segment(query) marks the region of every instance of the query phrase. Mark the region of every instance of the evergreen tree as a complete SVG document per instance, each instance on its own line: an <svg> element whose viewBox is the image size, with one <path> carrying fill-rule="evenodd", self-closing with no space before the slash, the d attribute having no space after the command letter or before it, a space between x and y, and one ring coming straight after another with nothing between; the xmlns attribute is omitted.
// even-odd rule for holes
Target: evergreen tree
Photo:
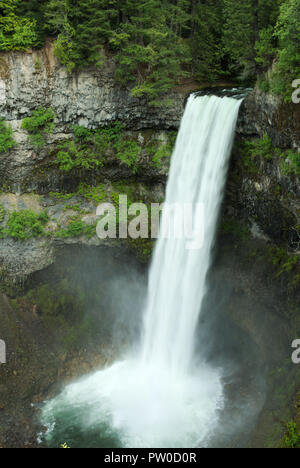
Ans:
<svg viewBox="0 0 300 468"><path fill-rule="evenodd" d="M192 14L192 22L191 51L193 60L192 65L192 70L195 77L199 79L211 82L215 80L220 75L224 74L222 63L223 52L222 47L222 4L221 0L208 0L204 1L194 0Z"/></svg>
<svg viewBox="0 0 300 468"><path fill-rule="evenodd" d="M232 73L238 73L244 78L255 78L258 72L257 61L257 52L260 46L258 42L262 41L261 45L262 49L266 49L266 40L271 41L272 35L272 27L275 23L279 10L278 6L281 0L243 0L237 3L235 0L224 0L224 51L229 57L230 64L229 68Z"/></svg>
<svg viewBox="0 0 300 468"><path fill-rule="evenodd" d="M158 103L157 98L159 94L168 91L176 79L178 80L186 74L182 69L183 64L189 62L189 51L180 37L172 30L175 23L171 10L170 17L165 5L162 6L159 0L146 0L142 3L136 0L126 0L124 5L123 14L126 21L122 26L122 30L118 47L119 51L116 58L118 62L117 77L123 84L129 80L137 82L132 92L137 96L147 95L154 105Z"/></svg>
<svg viewBox="0 0 300 468"><path fill-rule="evenodd" d="M80 0L77 7L74 8L73 21L74 21L75 31L74 44L76 52L80 56L81 66L92 64L100 65L103 61L103 57L101 50L104 44L108 41L111 34L111 29L109 17L112 17L113 10L109 8L110 1L102 0Z"/></svg>
<svg viewBox="0 0 300 468"><path fill-rule="evenodd" d="M300 0L285 0L281 6L279 19L276 25L275 34L279 42L279 49L278 60L275 71L272 75L271 80L271 88L274 93L283 95L287 101L291 100L292 89L291 87L293 80L300 77Z"/></svg>
<svg viewBox="0 0 300 468"><path fill-rule="evenodd" d="M255 73L256 69L255 54L255 42L259 39L257 31L257 0L241 0L239 3L234 0L224 0L224 15L225 19L224 24L224 52L228 55L230 64L229 69L231 73L235 74L240 73L244 77L252 77Z"/></svg>
<svg viewBox="0 0 300 468"><path fill-rule="evenodd" d="M60 61L71 72L76 68L102 65L106 53L112 54L117 66L116 78L125 85L131 84L133 95L146 96L153 104L158 103L158 97L186 76L192 76L202 82L212 82L221 77L240 78L255 81L257 76L262 76L277 60L276 71L272 74L271 87L274 92L284 93L291 75L299 73L299 0L203 0L5 0L0 0L0 50L24 49L40 45L48 34L55 37L55 53ZM269 86L265 78L265 90Z"/></svg>
<svg viewBox="0 0 300 468"><path fill-rule="evenodd" d="M39 44L36 28L36 21L28 18L23 18L17 15L17 11L19 4L19 0L0 0L0 50L4 51L7 50L24 50L29 47L36 46Z"/></svg>

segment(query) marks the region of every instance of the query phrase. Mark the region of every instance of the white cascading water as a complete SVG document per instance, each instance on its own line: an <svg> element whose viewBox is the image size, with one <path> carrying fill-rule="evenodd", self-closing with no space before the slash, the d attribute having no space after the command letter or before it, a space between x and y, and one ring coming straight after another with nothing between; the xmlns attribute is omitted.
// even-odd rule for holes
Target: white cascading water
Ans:
<svg viewBox="0 0 300 468"><path fill-rule="evenodd" d="M54 430L56 416L67 409L73 410L82 429L104 424L117 435L124 447L193 447L205 444L218 422L218 413L223 407L223 393L221 372L194 358L195 333L203 300L206 294L206 279L211 260L211 254L226 177L239 109L241 101L226 97L207 96L201 97L191 96L188 101L172 158L166 198L168 204L202 204L204 208L204 243L201 249L187 250L187 239L165 239L161 236L157 243L150 272L148 294L141 345L135 352L108 368L67 387L58 397L46 403L43 409L42 421Z"/></svg>

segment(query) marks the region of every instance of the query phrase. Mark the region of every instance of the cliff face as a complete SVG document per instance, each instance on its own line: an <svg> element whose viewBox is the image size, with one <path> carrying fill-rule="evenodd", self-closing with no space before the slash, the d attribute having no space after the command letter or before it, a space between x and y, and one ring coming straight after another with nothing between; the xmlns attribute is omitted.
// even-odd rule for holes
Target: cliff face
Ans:
<svg viewBox="0 0 300 468"><path fill-rule="evenodd" d="M291 148L300 149L300 105L292 104L286 104L282 103L280 98L268 95L256 89L244 102L241 109L237 132L245 137L262 136L266 134L271 137L274 145L281 148Z"/></svg>
<svg viewBox="0 0 300 468"><path fill-rule="evenodd" d="M17 145L10 153L0 155L1 172L0 184L14 192L35 190L39 192L56 190L66 184L67 190L69 182L51 168L51 154L55 149L57 142L70 138L71 125L80 125L91 129L112 124L117 121L122 123L129 130L151 129L152 131L178 128L184 107L185 93L173 93L170 97L173 103L170 107L157 108L149 107L144 99L133 98L129 91L117 84L114 78L114 62L108 59L101 70L87 70L70 76L64 67L60 66L54 56L51 42L43 50L29 53L18 53L2 54L0 61L0 114L12 127ZM57 116L53 135L49 136L46 145L37 152L28 141L28 135L21 127L22 120L31 115L33 110L40 107L52 108ZM43 170L47 172L46 176L41 175Z"/></svg>
<svg viewBox="0 0 300 468"><path fill-rule="evenodd" d="M1 87L5 90L0 103L0 114L7 120L16 122L31 114L32 110L40 106L47 107L51 106L58 115L57 126L62 127L69 124L77 124L92 128L109 124L113 121L118 120L126 124L127 128L133 129L152 128L173 128L179 125L183 104L184 95L176 93L169 98L176 97L173 107L158 109L148 107L145 100L132 97L129 91L117 84L114 78L115 67L112 60L107 59L104 65L98 70L93 69L87 70L70 75L55 59L51 42L43 50L25 53L16 53L2 54L0 75L3 82Z"/></svg>
<svg viewBox="0 0 300 468"><path fill-rule="evenodd" d="M186 100L191 90L183 87L174 90L169 96L171 106L158 108L150 107L144 99L134 98L129 91L115 82L113 60L107 59L105 66L98 70L87 70L70 75L55 59L51 42L43 50L25 53L2 54L0 60L0 114L12 127L17 146L8 153L0 153L0 183L3 192L17 194L18 200L11 204L5 195L2 201L6 210L30 208L31 202L24 204L20 194L34 192L41 195L38 210L47 209L52 217L50 205L57 206L57 202L47 200L47 194L52 191L74 192L82 181L93 185L123 179L150 185L160 195L155 198L161 198L162 189L160 185L165 183L168 170L168 161L159 167L153 163L147 151L149 141L165 141L169 130L178 128L183 113ZM297 249L299 245L299 235L297 227L300 223L299 195L300 197L299 180L293 176L285 176L281 169L280 160L266 161L261 158L256 161L257 169L254 173L245 169L242 161L243 155L235 152L229 179L226 204L228 209L250 220L261 236ZM136 175L111 153L98 171L81 171L67 174L59 170L54 161L58 143L72 138L71 125L81 125L91 129L112 124L117 121L121 122L130 136L140 143L141 148ZM255 90L244 102L241 108L237 129L237 138L250 138L261 137L265 134L270 136L276 147L300 149L300 106L283 104L277 99ZM30 239L26 248L20 242L7 239L1 240L0 256L2 264L2 274L23 277L52 263L54 256L51 238L44 241ZM29 141L27 132L21 128L22 120L30 115L37 107L52 108L56 115L54 133L46 137L46 146L36 151ZM85 204L84 200L76 199L73 204ZM83 237L75 242L87 242ZM90 209L89 216L94 216Z"/></svg>
<svg viewBox="0 0 300 468"><path fill-rule="evenodd" d="M52 43L48 43L44 50L25 53L16 53L2 54L0 58L0 116L10 124L13 130L17 146L7 154L0 154L1 173L0 184L5 191L20 192L36 191L42 193L63 189L69 190L72 183L69 178L58 172L53 164L53 159L57 143L71 138L71 125L79 125L92 129L112 124L117 121L123 124L127 130L138 132L151 129L154 133L163 130L178 129L183 112L186 100L191 90L186 87L179 87L168 95L170 106L154 107L148 106L146 100L133 97L129 90L116 83L114 76L114 61L108 58L100 70L90 69L70 75L57 61L53 53ZM262 136L267 133L272 138L274 145L284 148L300 148L300 106L281 104L278 99L255 91L244 101L241 110L236 134L245 137ZM56 115L54 134L49 135L45 146L38 151L34 149L28 140L28 133L21 128L22 120L31 115L33 110L41 107L52 108ZM149 170L149 161L145 161L141 177L154 178L161 175ZM101 171L101 176L111 179L115 175L105 167ZM122 176L115 161L110 161L110 169L115 166L116 177ZM129 174L123 171L125 178Z"/></svg>

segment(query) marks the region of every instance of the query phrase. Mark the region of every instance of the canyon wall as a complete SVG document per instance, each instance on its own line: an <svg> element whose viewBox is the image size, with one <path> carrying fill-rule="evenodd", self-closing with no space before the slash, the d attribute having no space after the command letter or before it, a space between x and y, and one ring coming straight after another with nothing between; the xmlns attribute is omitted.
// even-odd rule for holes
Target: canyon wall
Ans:
<svg viewBox="0 0 300 468"><path fill-rule="evenodd" d="M178 129L188 96L198 85L179 86L168 95L169 106L151 107L146 101L132 96L129 89L123 87L114 80L114 61L108 58L101 69L92 69L70 74L56 61L50 41L42 50L1 54L0 61L0 116L12 127L17 145L9 153L0 153L0 184L2 191L0 202L6 211L34 208L39 213L45 208L53 218L54 211L61 213L52 221L64 227L64 207L53 199L49 201L48 192L76 192L81 181L93 185L126 179L133 184L147 184L148 188L137 187L136 192L146 193L150 185L152 192L157 193L155 200L161 200L164 186L168 172L168 161L160 167L153 165L145 148L150 137L163 142L169 131ZM282 171L279 158L269 161L258 158L256 162L257 171L244 170L243 155L235 150L228 185L226 207L238 217L248 218L253 226L253 234L280 243L295 251L299 250L299 236L300 212L299 205L300 187L298 177L285 175ZM129 135L137 140L142 148L135 174L111 153L102 167L96 171L81 171L67 174L59 170L55 162L58 143L72 138L71 125L79 125L92 129L113 124L118 121L123 124ZM237 130L237 140L245 138L250 139L269 135L275 145L283 150L289 148L300 151L300 106L283 104L279 99L254 90L245 100L241 108ZM46 240L32 239L23 242L6 239L0 240L0 254L2 277L24 278L54 261L56 242L51 239L51 228L49 236ZM37 151L28 140L28 135L21 125L24 118L32 115L32 111L40 107L52 108L56 115L54 134L47 136L45 146ZM93 219L95 207L91 205L85 215L88 224ZM71 242L98 244L97 240L91 241L81 236ZM73 215L71 206L83 203L82 199L76 198L69 203L69 215Z"/></svg>

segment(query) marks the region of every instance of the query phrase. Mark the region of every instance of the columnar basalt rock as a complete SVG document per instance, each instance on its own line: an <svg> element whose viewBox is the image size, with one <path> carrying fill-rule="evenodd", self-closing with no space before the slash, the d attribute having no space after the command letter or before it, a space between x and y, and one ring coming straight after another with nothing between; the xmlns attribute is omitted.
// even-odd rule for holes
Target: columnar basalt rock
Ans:
<svg viewBox="0 0 300 468"><path fill-rule="evenodd" d="M4 88L0 102L0 114L5 120L18 121L31 114L32 110L40 106L53 108L57 115L57 124L60 128L70 124L77 124L92 128L107 125L117 120L125 124L128 129L157 128L175 128L179 125L184 105L185 93L171 93L169 99L175 98L172 106L160 108L148 107L145 99L134 98L129 91L117 83L114 77L115 67L112 59L107 59L104 66L98 69L89 69L69 75L65 68L59 64L53 53L53 47L50 42L43 50L31 52L2 54L1 59L3 66L0 70L1 84Z"/></svg>

